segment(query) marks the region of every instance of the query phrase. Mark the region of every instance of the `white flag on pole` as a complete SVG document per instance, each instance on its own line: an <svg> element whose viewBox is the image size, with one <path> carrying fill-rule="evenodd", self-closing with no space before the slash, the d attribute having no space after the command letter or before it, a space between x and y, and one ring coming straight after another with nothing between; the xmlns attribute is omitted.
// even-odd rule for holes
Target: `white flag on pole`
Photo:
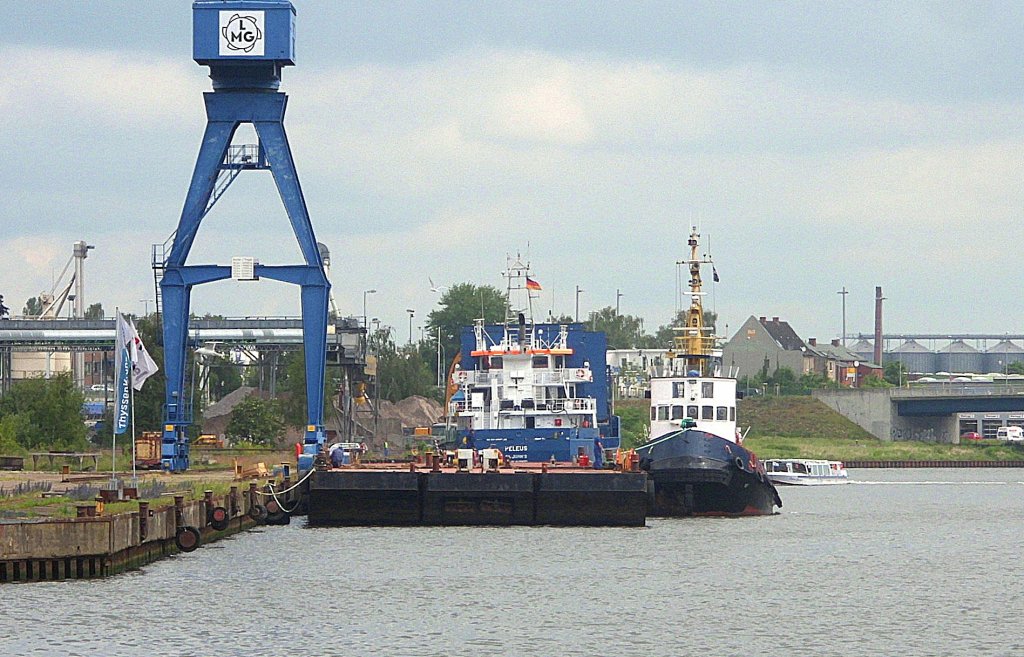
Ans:
<svg viewBox="0 0 1024 657"><path fill-rule="evenodd" d="M145 380L157 372L159 368L146 349L134 325L133 321L129 320L132 343L129 347L129 352L131 356L132 366L132 385L135 390L141 390Z"/></svg>

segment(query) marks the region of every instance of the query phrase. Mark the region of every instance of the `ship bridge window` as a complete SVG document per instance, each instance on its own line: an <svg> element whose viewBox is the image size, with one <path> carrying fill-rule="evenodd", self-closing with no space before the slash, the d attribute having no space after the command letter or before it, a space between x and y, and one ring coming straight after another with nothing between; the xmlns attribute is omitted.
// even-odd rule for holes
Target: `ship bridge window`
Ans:
<svg viewBox="0 0 1024 657"><path fill-rule="evenodd" d="M685 382L673 382L673 392L672 394L673 398L685 398Z"/></svg>
<svg viewBox="0 0 1024 657"><path fill-rule="evenodd" d="M702 382L701 386L702 390L701 394L703 398L709 399L714 397L714 382Z"/></svg>
<svg viewBox="0 0 1024 657"><path fill-rule="evenodd" d="M729 407L729 421L735 421L735 407Z"/></svg>
<svg viewBox="0 0 1024 657"><path fill-rule="evenodd" d="M669 406L658 406L658 420L669 420Z"/></svg>
<svg viewBox="0 0 1024 657"><path fill-rule="evenodd" d="M565 359L564 355L557 355L555 357L555 361L554 368L561 369L565 368Z"/></svg>
<svg viewBox="0 0 1024 657"><path fill-rule="evenodd" d="M672 405L672 420L679 420L683 419L684 415L684 407L681 405Z"/></svg>
<svg viewBox="0 0 1024 657"><path fill-rule="evenodd" d="M534 368L548 368L548 358L545 354L541 356L533 356L532 363Z"/></svg>
<svg viewBox="0 0 1024 657"><path fill-rule="evenodd" d="M714 416L714 406L706 405L701 407L701 419L706 420L712 420Z"/></svg>
<svg viewBox="0 0 1024 657"><path fill-rule="evenodd" d="M650 410L650 418L652 421L656 420L657 408L652 406Z"/></svg>
<svg viewBox="0 0 1024 657"><path fill-rule="evenodd" d="M485 356L481 356L478 360L480 370L485 371L489 370L489 357Z"/></svg>
<svg viewBox="0 0 1024 657"><path fill-rule="evenodd" d="M503 365L503 361L502 357L498 356L494 356L490 358L490 369L502 369Z"/></svg>
<svg viewBox="0 0 1024 657"><path fill-rule="evenodd" d="M727 407L720 406L716 408L716 420L725 421L728 417L728 411Z"/></svg>
<svg viewBox="0 0 1024 657"><path fill-rule="evenodd" d="M698 419L698 407L695 405L687 406L687 417L694 419Z"/></svg>

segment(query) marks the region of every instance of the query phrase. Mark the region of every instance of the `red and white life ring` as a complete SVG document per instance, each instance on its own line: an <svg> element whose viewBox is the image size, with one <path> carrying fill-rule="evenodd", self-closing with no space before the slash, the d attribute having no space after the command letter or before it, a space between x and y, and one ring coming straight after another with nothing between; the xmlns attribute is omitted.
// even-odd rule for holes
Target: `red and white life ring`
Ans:
<svg viewBox="0 0 1024 657"><path fill-rule="evenodd" d="M457 380L459 383L463 383L467 381L468 375L466 371L459 371L456 375Z"/></svg>
<svg viewBox="0 0 1024 657"><path fill-rule="evenodd" d="M585 379L586 377L586 370L582 368L576 370L576 374L577 378L581 379Z"/></svg>

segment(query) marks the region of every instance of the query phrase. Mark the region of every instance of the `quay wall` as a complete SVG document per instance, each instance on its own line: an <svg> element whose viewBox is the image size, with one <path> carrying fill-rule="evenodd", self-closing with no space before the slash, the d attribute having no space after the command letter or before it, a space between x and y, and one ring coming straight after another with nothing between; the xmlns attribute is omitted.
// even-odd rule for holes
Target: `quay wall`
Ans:
<svg viewBox="0 0 1024 657"><path fill-rule="evenodd" d="M103 577L134 569L158 559L180 551L175 541L179 526L190 526L199 530L201 543L210 542L252 527L257 522L248 515L251 507L249 495L236 492L222 497L211 497L182 504L180 524L175 506L149 510L143 517L140 511L108 516L42 520L0 524L0 582L33 581ZM210 526L208 511L219 505L227 509L229 514L228 527L219 531Z"/></svg>

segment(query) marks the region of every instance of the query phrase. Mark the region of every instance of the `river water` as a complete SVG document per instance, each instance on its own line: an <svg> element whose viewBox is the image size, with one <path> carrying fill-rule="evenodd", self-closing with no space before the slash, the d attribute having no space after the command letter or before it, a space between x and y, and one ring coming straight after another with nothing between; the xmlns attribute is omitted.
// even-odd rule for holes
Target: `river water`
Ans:
<svg viewBox="0 0 1024 657"><path fill-rule="evenodd" d="M306 529L301 522L254 531L106 580L0 586L0 656L31 655L525 655L805 655L996 656L1024 654L1024 470L851 470L851 485L781 489L785 506L776 516L744 519L650 519L646 528L392 528Z"/></svg>

